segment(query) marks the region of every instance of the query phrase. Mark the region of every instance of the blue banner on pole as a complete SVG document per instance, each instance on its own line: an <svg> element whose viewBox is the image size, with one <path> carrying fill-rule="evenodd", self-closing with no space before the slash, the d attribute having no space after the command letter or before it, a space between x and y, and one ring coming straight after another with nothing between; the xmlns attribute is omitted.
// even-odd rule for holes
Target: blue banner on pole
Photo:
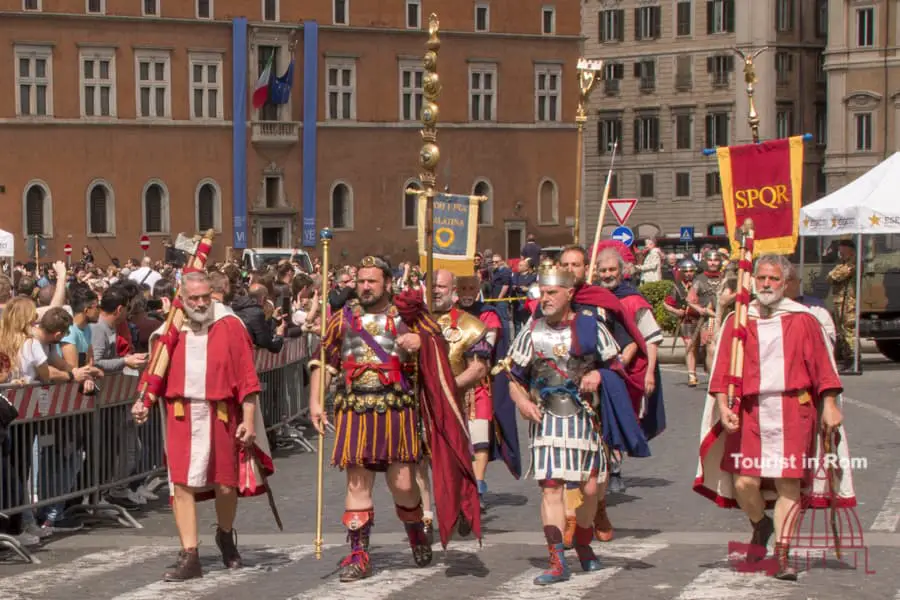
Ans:
<svg viewBox="0 0 900 600"><path fill-rule="evenodd" d="M473 271L472 261L474 257L477 228L478 200L466 195L438 193L434 198L433 224L434 228L433 243L434 269L446 269L458 275L471 275ZM419 198L418 211L419 235L419 252L423 266L426 255L424 225L426 221L426 198L424 194Z"/></svg>
<svg viewBox="0 0 900 600"><path fill-rule="evenodd" d="M303 120L302 143L302 246L307 247L315 247L317 243L316 214L317 194L317 163L318 73L318 22L306 20L303 24L304 47L303 68Z"/></svg>
<svg viewBox="0 0 900 600"><path fill-rule="evenodd" d="M248 247L247 230L247 142L246 138L247 106L247 78L248 66L247 19L242 17L233 19L233 118L233 140L232 144L233 156L232 210L233 222L233 249L243 249Z"/></svg>

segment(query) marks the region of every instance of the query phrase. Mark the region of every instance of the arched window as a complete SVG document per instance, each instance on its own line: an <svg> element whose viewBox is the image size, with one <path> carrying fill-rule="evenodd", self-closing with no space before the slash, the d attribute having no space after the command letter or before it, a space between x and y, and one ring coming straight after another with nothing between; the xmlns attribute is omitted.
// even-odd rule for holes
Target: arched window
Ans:
<svg viewBox="0 0 900 600"><path fill-rule="evenodd" d="M353 201L352 190L348 184L339 182L332 187L331 196L331 227L335 230L349 230L353 229Z"/></svg>
<svg viewBox="0 0 900 600"><path fill-rule="evenodd" d="M49 188L46 183L40 180L34 180L25 185L23 192L23 229L27 235L41 235L47 237L52 236L52 202Z"/></svg>
<svg viewBox="0 0 900 600"><path fill-rule="evenodd" d="M492 225L493 219L493 207L492 186L487 180L478 180L473 189L473 195L478 196L486 196L489 200L479 203L478 218L478 225Z"/></svg>
<svg viewBox="0 0 900 600"><path fill-rule="evenodd" d="M87 230L89 235L113 235L115 231L115 214L114 199L110 185L102 180L96 180L87 187Z"/></svg>
<svg viewBox="0 0 900 600"><path fill-rule="evenodd" d="M220 191L216 182L210 179L206 179L199 183L196 191L196 217L197 231L204 232L210 229L217 231L221 231L221 196Z"/></svg>
<svg viewBox="0 0 900 600"><path fill-rule="evenodd" d="M558 225L558 188L554 181L550 179L544 179L539 186L538 211L538 222L542 225Z"/></svg>
<svg viewBox="0 0 900 600"><path fill-rule="evenodd" d="M167 233L169 225L169 199L168 192L164 184L156 179L146 184L143 193L143 231L146 233Z"/></svg>
<svg viewBox="0 0 900 600"><path fill-rule="evenodd" d="M403 228L413 228L417 227L418 203L419 194L407 191L412 189L419 190L423 189L422 185L416 180L408 180L404 185L403 192L404 196L403 207Z"/></svg>

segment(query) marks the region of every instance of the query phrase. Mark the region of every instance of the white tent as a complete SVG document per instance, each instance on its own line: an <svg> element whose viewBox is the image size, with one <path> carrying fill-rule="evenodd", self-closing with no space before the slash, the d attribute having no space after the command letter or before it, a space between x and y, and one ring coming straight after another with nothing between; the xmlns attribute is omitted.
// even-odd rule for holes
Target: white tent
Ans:
<svg viewBox="0 0 900 600"><path fill-rule="evenodd" d="M830 236L846 234L877 234L900 233L900 152L897 152L852 182L813 203L801 208L799 232L801 236Z"/></svg>
<svg viewBox="0 0 900 600"><path fill-rule="evenodd" d="M805 237L830 236L856 234L856 299L860 298L861 290L862 256L862 235L900 233L900 152L897 152L852 182L811 204L801 208L799 234ZM854 357L854 371L860 372L859 326L861 302L856 302L856 339ZM805 252L801 252L801 272Z"/></svg>
<svg viewBox="0 0 900 600"><path fill-rule="evenodd" d="M14 238L13 234L3 230L0 230L0 258L8 258L12 259L14 256Z"/></svg>

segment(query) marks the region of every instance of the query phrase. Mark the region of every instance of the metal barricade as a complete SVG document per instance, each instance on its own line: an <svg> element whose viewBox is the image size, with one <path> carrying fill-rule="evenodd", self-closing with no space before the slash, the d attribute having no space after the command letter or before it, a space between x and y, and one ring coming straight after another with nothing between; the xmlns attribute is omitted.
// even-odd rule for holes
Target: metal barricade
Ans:
<svg viewBox="0 0 900 600"><path fill-rule="evenodd" d="M6 442L0 448L0 516L8 518L21 514L29 520L34 513L40 522L85 513L94 518L115 520L124 526L142 528L126 508L104 499L110 494L141 481L152 490L167 482L165 459L164 410L152 410L146 423L137 427L130 411L137 395L138 376L112 375L98 380L100 391L92 396L81 394L76 383L17 386L0 385L0 392L19 413L8 429ZM267 432L313 453L315 448L294 425L308 412L307 376L307 344L305 338L287 339L280 354L257 349L255 360L262 388L259 402ZM40 562L13 537L0 532L0 548L7 547L27 561ZM75 499L83 501L66 508L66 503Z"/></svg>

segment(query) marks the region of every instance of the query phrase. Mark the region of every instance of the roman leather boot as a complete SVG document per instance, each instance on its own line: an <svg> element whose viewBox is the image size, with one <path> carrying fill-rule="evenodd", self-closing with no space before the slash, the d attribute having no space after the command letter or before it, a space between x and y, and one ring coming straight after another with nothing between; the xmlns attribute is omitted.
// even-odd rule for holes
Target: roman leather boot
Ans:
<svg viewBox="0 0 900 600"><path fill-rule="evenodd" d="M237 534L233 528L230 532L226 532L217 527L215 537L216 544L222 554L223 563L229 569L237 569L243 566L242 560L236 546L237 540Z"/></svg>
<svg viewBox="0 0 900 600"><path fill-rule="evenodd" d="M171 570L167 571L164 575L164 581L171 582L179 582L202 577L203 575L197 547L180 551L177 559Z"/></svg>
<svg viewBox="0 0 900 600"><path fill-rule="evenodd" d="M593 538L593 531L591 527L577 527L574 536L574 547L582 568L586 572L596 571L601 569L601 565L593 550L590 545Z"/></svg>
<svg viewBox="0 0 900 600"><path fill-rule="evenodd" d="M568 567L564 554L565 551L562 543L548 545L550 556L549 566L547 570L534 579L534 584L542 586L561 582L569 580L571 576L571 572Z"/></svg>

